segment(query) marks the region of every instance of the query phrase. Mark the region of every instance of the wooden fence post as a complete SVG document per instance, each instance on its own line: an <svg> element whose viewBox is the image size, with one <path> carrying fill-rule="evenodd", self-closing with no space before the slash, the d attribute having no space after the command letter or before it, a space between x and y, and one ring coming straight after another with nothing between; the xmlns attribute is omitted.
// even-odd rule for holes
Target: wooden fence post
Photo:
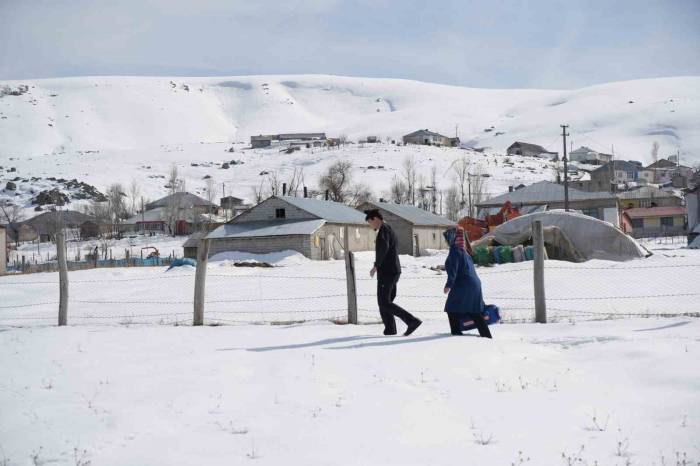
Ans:
<svg viewBox="0 0 700 466"><path fill-rule="evenodd" d="M203 326L205 289L206 273L210 241L206 239L201 239L197 249L197 258L195 278L194 303L194 307L193 326Z"/></svg>
<svg viewBox="0 0 700 466"><path fill-rule="evenodd" d="M348 324L359 324L358 316L356 282L355 270L354 255L350 250L349 227L345 226L343 231L344 235L344 253L346 273L347 296L348 308Z"/></svg>
<svg viewBox="0 0 700 466"><path fill-rule="evenodd" d="M534 287L535 309L535 321L538 323L547 323L544 275L544 260L545 256L544 239L542 223L538 220L533 222L532 227L532 237L534 253Z"/></svg>
<svg viewBox="0 0 700 466"><path fill-rule="evenodd" d="M59 277L59 290L60 294L59 299L59 304L58 325L63 326L67 325L68 297L68 273L66 255L65 235L62 229L56 235L57 256Z"/></svg>

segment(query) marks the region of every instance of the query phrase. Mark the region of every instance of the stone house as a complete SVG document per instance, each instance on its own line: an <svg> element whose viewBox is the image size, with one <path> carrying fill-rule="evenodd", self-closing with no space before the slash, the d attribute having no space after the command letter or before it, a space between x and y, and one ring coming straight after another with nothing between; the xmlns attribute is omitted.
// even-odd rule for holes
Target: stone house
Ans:
<svg viewBox="0 0 700 466"><path fill-rule="evenodd" d="M210 247L210 256L225 251L237 251L260 254L289 250L294 250L313 260L338 259L342 257L345 235L348 235L349 247L351 251L365 251L374 250L375 239L376 235L364 220L365 215L357 210L340 203L315 199L283 196L272 196L209 233L206 238L211 240Z"/></svg>
<svg viewBox="0 0 700 466"><path fill-rule="evenodd" d="M425 253L427 249L449 249L442 234L447 228L455 226L455 222L414 206L383 202L367 202L358 206L358 210L378 209L382 215L386 223L390 225L396 234L398 242L398 253L408 255L419 256Z"/></svg>
<svg viewBox="0 0 700 466"><path fill-rule="evenodd" d="M251 144L251 148L263 148L282 145L305 147L317 147L326 145L328 140L325 133L283 133L285 134L263 135L251 136L250 140Z"/></svg>
<svg viewBox="0 0 700 466"><path fill-rule="evenodd" d="M663 184L673 182L674 177L681 178L688 180L692 178L694 170L690 167L680 165L667 159L660 159L646 167L646 169L652 171L654 174L654 183ZM683 181L679 180L677 183L683 184Z"/></svg>

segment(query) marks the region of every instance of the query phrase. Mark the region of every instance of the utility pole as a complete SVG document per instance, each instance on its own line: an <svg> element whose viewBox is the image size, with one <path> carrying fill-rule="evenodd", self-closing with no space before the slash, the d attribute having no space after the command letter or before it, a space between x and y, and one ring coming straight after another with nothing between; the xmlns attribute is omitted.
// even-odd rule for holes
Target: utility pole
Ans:
<svg viewBox="0 0 700 466"><path fill-rule="evenodd" d="M226 222L228 222L229 212L228 206L227 208L225 205L224 209L225 217ZM222 196L225 200L226 197L225 190L225 182L222 182Z"/></svg>
<svg viewBox="0 0 700 466"><path fill-rule="evenodd" d="M569 135L566 131L569 125L559 125L562 127L563 147L564 176L564 188L565 200L564 198L565 211L568 212L569 210L569 204L568 181L568 165L567 154L566 137Z"/></svg>

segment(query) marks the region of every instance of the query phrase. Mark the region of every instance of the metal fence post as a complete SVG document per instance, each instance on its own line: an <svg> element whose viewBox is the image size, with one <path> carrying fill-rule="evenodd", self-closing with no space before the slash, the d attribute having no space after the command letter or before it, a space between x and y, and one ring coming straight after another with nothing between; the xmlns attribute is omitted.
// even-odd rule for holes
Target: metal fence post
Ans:
<svg viewBox="0 0 700 466"><path fill-rule="evenodd" d="M543 230L541 221L534 221L532 225L532 237L534 253L534 287L535 309L535 321L538 323L547 323L544 277L544 262L545 254Z"/></svg>
<svg viewBox="0 0 700 466"><path fill-rule="evenodd" d="M205 239L201 239L197 251L197 260L195 276L194 306L193 326L203 326L205 289L206 271L209 249L209 240Z"/></svg>
<svg viewBox="0 0 700 466"><path fill-rule="evenodd" d="M67 325L68 297L68 273L66 255L66 251L65 236L62 228L56 235L57 256L59 277L59 302L58 325L63 326Z"/></svg>
<svg viewBox="0 0 700 466"><path fill-rule="evenodd" d="M347 296L348 306L348 324L359 324L358 318L357 298L354 254L350 251L349 240L349 229L346 225L343 232L344 234L344 253L346 273Z"/></svg>

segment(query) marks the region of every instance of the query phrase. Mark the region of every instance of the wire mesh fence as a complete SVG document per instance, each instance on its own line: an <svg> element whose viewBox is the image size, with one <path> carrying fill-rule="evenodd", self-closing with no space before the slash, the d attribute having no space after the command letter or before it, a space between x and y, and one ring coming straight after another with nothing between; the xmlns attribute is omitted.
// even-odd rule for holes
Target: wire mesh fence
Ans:
<svg viewBox="0 0 700 466"><path fill-rule="evenodd" d="M547 316L549 322L657 316L700 316L700 287L697 280L700 262L692 257L676 257L672 254L633 262L617 263L594 261L578 264L547 260L545 267ZM204 325L224 325L250 323L282 324L320 320L340 322L348 321L348 297L345 270L342 260L280 268L253 268L210 265L206 279L204 314ZM71 271L69 275L68 325L120 324L124 325L143 324L192 325L195 269L183 266L164 273L162 268L98 269L86 271ZM56 324L59 293L57 273L0 276L0 325L28 326ZM476 269L481 279L486 303L499 305L504 323L534 321L533 262L523 262ZM445 274L436 267L416 262L408 267L398 284L397 303L424 320L443 319ZM376 280L369 277L370 261L358 261L356 285L359 323L375 323L380 321L376 298ZM438 265L442 256L437 256L431 262Z"/></svg>

